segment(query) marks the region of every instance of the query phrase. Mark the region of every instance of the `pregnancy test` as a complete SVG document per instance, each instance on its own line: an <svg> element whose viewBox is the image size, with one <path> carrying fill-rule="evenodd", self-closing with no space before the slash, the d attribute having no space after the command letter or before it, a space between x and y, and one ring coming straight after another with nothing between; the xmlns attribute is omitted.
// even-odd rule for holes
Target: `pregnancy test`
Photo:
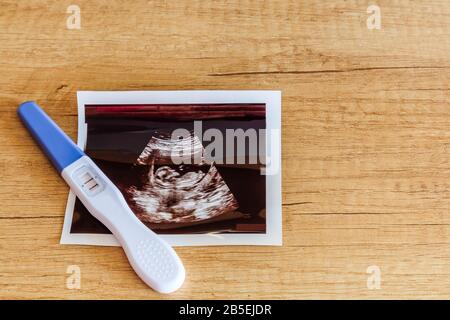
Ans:
<svg viewBox="0 0 450 320"><path fill-rule="evenodd" d="M163 293L169 293L178 289L184 281L185 271L182 263L173 248L142 223L130 209L121 192L87 155L79 148L35 102L30 101L20 105L18 109L18 115L27 128L71 189L93 216L103 223L113 234L121 244L132 267L142 280L156 291Z"/></svg>

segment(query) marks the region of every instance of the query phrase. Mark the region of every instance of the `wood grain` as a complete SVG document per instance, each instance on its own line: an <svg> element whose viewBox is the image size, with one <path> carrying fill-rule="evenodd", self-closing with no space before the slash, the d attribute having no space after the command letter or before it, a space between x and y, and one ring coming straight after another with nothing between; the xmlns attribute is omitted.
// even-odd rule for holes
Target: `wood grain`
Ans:
<svg viewBox="0 0 450 320"><path fill-rule="evenodd" d="M66 29L67 8L73 1L10 1L0 0L0 182L0 298L141 298L145 299L266 298L450 298L450 181L450 8L447 0L378 0L382 15L382 30L368 30L366 25L368 1L294 1L198 1L75 1L81 8L81 30ZM76 90L165 90L169 89L278 89L283 91L283 247L233 247L181 248L177 250L186 265L188 277L183 288L171 296L158 295L146 287L132 271L120 248L60 246L59 241L68 189L23 128L14 112L21 101L34 100L41 104L72 137L76 137ZM82 275L81 290L66 289L67 265L80 265ZM380 266L382 274L381 290L368 290L366 268L372 265Z"/></svg>

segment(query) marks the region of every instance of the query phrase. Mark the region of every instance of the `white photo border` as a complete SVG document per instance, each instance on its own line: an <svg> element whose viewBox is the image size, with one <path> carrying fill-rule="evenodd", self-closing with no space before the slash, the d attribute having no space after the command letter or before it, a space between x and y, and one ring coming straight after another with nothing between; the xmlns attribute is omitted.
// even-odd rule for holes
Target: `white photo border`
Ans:
<svg viewBox="0 0 450 320"><path fill-rule="evenodd" d="M264 103L266 107L266 132L273 130L279 130L279 142L271 148L272 153L271 158L278 158L279 168L278 173L271 175L266 175L266 234L250 234L236 233L224 234L216 233L194 234L178 234L174 235L164 234L159 235L172 246L200 246L223 245L282 245L282 206L281 183L281 91L257 90L185 90L181 91L77 91L78 109L78 146L84 150L87 137L87 126L85 122L85 105L92 104L170 104L257 103ZM112 234L94 234L88 233L78 234L70 233L76 197L70 190L68 199L60 244L69 244L111 246L121 246Z"/></svg>

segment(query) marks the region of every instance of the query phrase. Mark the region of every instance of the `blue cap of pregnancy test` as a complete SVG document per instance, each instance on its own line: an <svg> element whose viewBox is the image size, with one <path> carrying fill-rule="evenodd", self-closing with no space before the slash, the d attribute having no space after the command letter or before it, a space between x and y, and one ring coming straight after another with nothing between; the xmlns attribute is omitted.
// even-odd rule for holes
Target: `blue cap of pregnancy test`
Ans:
<svg viewBox="0 0 450 320"><path fill-rule="evenodd" d="M57 170L61 173L64 168L85 155L83 151L69 138L47 114L33 101L21 103L18 109L18 115L24 124L38 143Z"/></svg>

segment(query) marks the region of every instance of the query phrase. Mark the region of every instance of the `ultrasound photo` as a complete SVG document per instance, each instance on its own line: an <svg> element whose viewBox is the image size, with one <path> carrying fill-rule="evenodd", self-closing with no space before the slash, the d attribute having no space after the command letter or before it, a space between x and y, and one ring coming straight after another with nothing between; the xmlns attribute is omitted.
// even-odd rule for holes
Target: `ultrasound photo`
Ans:
<svg viewBox="0 0 450 320"><path fill-rule="evenodd" d="M85 151L119 188L133 212L146 225L159 234L200 234L209 233L222 234L239 233L264 234L266 230L266 177L260 173L264 164L260 155L265 156L265 145L258 133L266 130L266 104L231 104L167 104L99 105L91 104L83 106L87 130ZM75 203L70 232L74 234L90 233L103 234L110 232L88 212L78 198ZM229 132L247 133L245 145ZM205 135L211 131L224 140L221 144ZM174 161L174 156L180 154L189 161ZM213 142L216 147L214 154L208 154ZM186 133L181 136L174 136L175 129ZM197 130L200 122L202 131Z"/></svg>

